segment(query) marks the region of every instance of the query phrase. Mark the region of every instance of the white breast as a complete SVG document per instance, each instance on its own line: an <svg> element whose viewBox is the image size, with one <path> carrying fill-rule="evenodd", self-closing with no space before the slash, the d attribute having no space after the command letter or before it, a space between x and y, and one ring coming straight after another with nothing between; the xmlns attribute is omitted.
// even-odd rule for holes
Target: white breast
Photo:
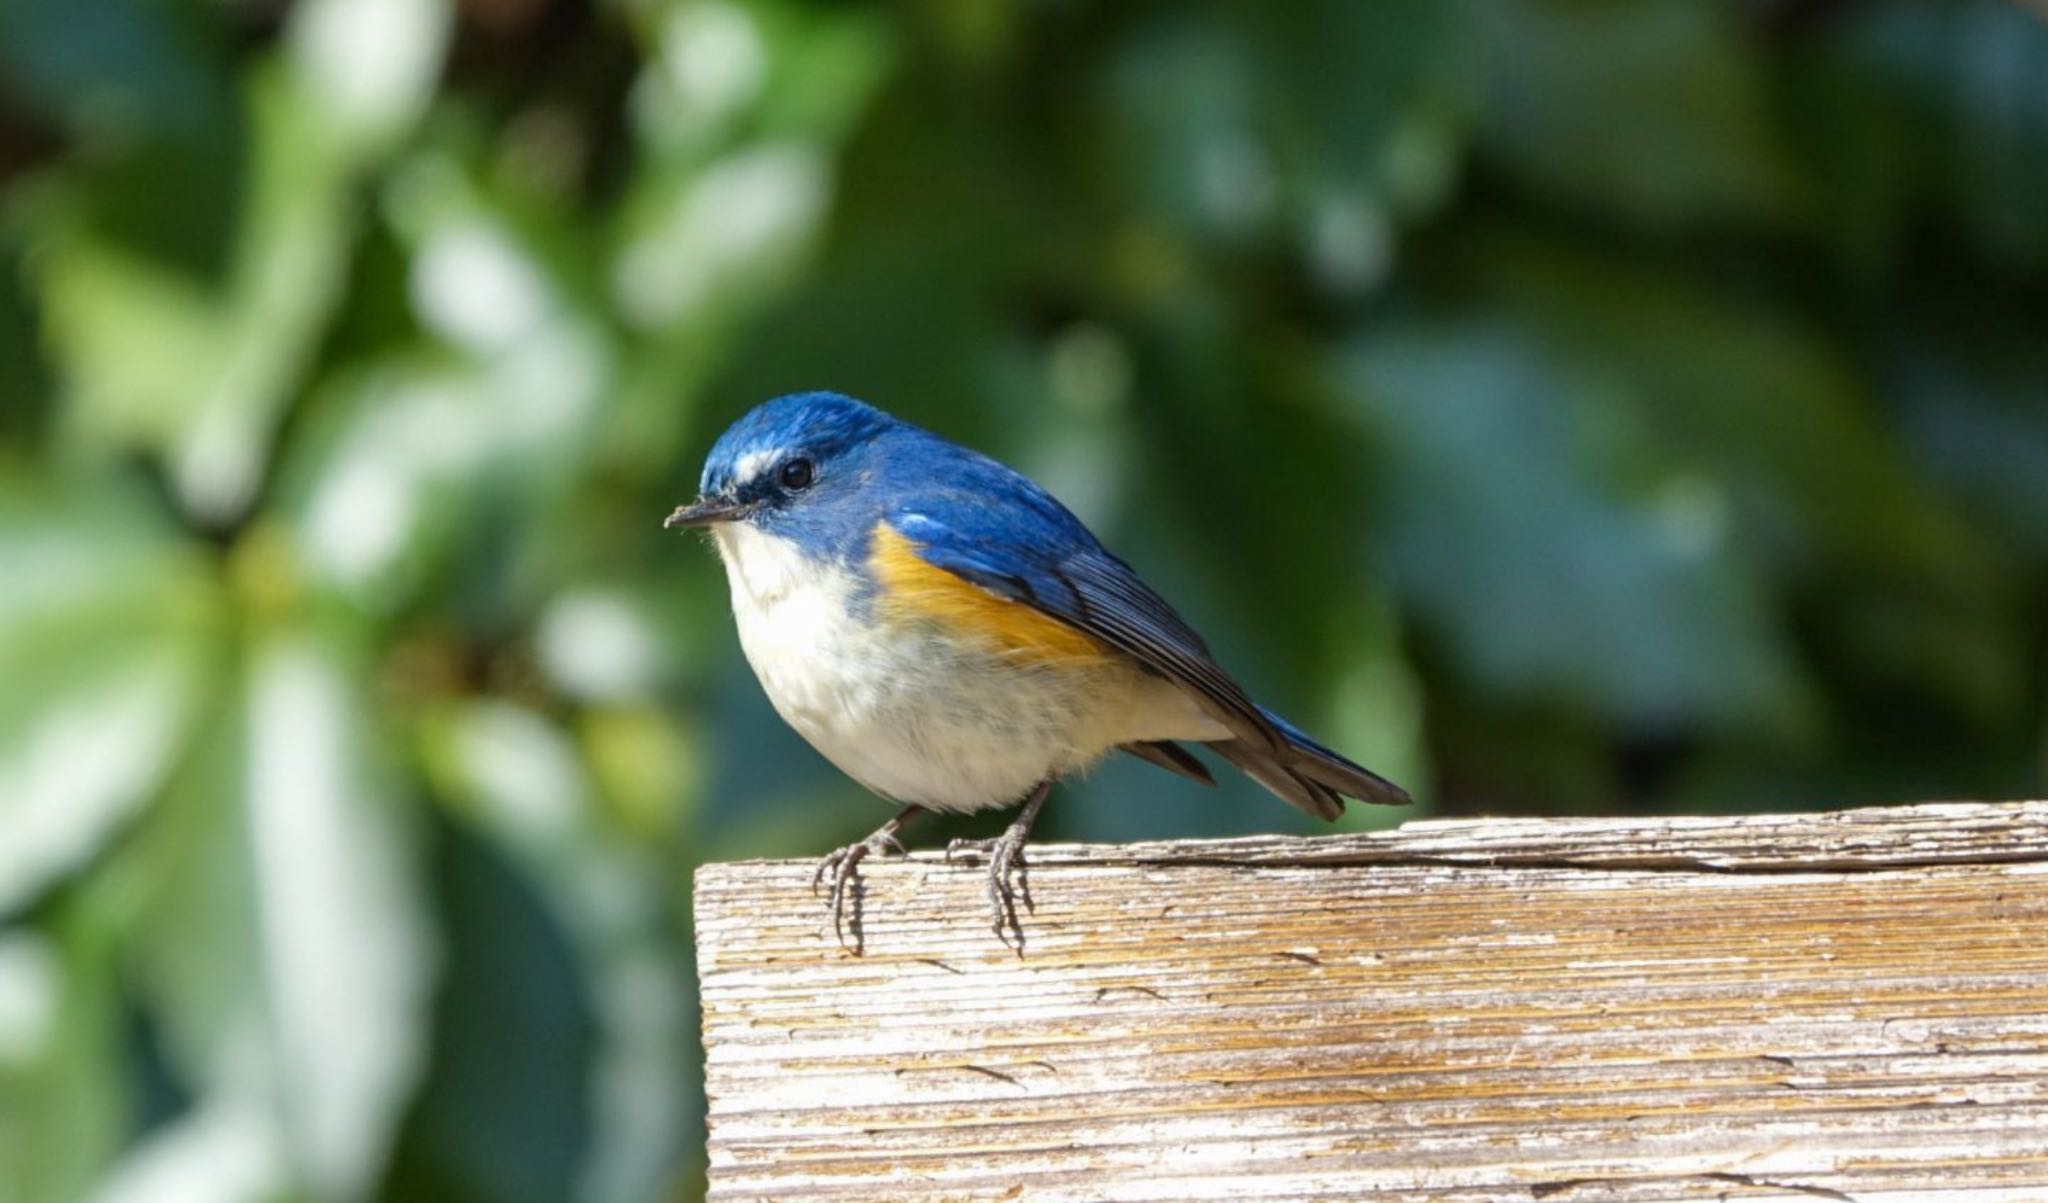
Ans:
<svg viewBox="0 0 2048 1203"><path fill-rule="evenodd" d="M1120 743L1143 739L1217 739L1227 734L1174 687L1134 668L1113 664L1090 668L1021 664L932 626L877 621L857 614L851 604L860 584L848 570L807 558L797 545L740 522L715 528L718 545L726 566L742 648L778 713L841 770L875 792L902 802L948 810L972 810L1015 802L1039 782L1083 768Z"/></svg>

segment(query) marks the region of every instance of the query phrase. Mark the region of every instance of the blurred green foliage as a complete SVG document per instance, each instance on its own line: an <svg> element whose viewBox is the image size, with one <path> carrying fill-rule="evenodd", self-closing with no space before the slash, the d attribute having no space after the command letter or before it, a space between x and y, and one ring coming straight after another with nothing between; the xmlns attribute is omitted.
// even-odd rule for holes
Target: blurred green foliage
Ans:
<svg viewBox="0 0 2048 1203"><path fill-rule="evenodd" d="M1177 600L1262 696L1447 811L1783 808L2039 792L2048 751L2048 25L2002 0L1386 0L1262 5L1080 0L611 0L0 0L0 1201L610 1203L691 1198L702 1156L686 911L691 866L712 857L818 854L885 813L779 727L738 658L713 557L658 528L721 425L753 401L802 387L843 388L1010 459L1046 482ZM1291 827L1294 813L1236 781L1212 792L1122 764L1060 794L1046 830L1095 840Z"/></svg>

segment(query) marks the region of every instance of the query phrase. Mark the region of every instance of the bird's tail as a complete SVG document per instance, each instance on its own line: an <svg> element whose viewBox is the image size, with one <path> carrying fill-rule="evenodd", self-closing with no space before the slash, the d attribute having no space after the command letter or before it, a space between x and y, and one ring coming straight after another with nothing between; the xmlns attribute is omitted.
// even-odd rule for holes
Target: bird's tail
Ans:
<svg viewBox="0 0 2048 1203"><path fill-rule="evenodd" d="M1238 739L1213 742L1206 745L1280 797L1312 815L1328 820L1342 813L1344 796L1379 804L1401 805L1413 801L1405 790L1318 742L1271 711L1259 708L1277 738L1269 746Z"/></svg>

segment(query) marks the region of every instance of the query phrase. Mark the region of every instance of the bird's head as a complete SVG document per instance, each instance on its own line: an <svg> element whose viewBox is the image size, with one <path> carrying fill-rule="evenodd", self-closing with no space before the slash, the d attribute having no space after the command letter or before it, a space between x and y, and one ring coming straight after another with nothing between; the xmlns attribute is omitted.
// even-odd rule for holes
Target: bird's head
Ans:
<svg viewBox="0 0 2048 1203"><path fill-rule="evenodd" d="M767 530L799 530L843 506L871 481L866 455L877 438L902 425L882 411L838 393L810 392L778 397L753 408L724 432L706 458L697 501L677 508L665 521L665 527L716 527L747 522Z"/></svg>

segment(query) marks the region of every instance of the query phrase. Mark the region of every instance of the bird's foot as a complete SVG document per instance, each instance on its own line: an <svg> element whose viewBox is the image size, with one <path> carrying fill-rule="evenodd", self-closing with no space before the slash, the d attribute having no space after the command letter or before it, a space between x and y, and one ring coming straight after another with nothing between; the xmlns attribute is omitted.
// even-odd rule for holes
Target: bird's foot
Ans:
<svg viewBox="0 0 2048 1203"><path fill-rule="evenodd" d="M864 888L860 881L859 864L870 856L906 855L906 849L897 836L903 824L917 813L917 808L910 808L863 840L837 849L822 859L814 872L811 886L814 896L829 882L829 905L835 935L841 947L859 956L864 948L861 917Z"/></svg>
<svg viewBox="0 0 2048 1203"><path fill-rule="evenodd" d="M946 859L950 862L960 855L986 861L986 894L990 907L992 928L1000 941L1022 954L1024 941L1018 906L1020 899L1026 911L1036 911L1029 888L1024 852L1029 829L1026 824L1015 822L996 838L983 840L955 839L947 846Z"/></svg>

